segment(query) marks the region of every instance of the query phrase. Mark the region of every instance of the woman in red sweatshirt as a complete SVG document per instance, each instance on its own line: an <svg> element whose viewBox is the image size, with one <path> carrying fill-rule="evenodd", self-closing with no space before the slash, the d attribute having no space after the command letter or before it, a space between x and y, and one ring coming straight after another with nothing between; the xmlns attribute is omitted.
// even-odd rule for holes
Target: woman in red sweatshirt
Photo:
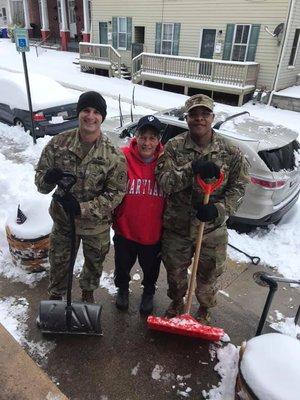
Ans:
<svg viewBox="0 0 300 400"><path fill-rule="evenodd" d="M151 115L140 118L138 123L136 137L132 139L129 146L122 149L127 161L127 192L121 204L115 209L113 227L115 231L114 241L115 251L115 285L119 288L116 300L116 308L127 311L129 303L129 292L130 272L137 258L143 272L143 279L142 284L144 288L140 308L141 314L148 315L153 311L153 298L155 291L155 286L159 273L161 258L161 247L162 219L165 201L164 195L157 184L154 173L158 157L163 150L160 140L161 122L155 117Z"/></svg>

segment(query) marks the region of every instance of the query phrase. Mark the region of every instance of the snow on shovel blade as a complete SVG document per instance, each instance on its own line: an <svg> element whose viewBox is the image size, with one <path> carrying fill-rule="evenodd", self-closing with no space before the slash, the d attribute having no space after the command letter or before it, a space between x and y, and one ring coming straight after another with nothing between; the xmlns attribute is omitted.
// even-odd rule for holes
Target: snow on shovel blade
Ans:
<svg viewBox="0 0 300 400"><path fill-rule="evenodd" d="M216 327L209 326L201 324L194 318L189 314L183 314L169 319L160 317L150 316L147 319L147 323L149 328L155 330L161 331L169 333L177 334L199 338L204 340L213 341L219 341L224 337L225 333L223 329Z"/></svg>

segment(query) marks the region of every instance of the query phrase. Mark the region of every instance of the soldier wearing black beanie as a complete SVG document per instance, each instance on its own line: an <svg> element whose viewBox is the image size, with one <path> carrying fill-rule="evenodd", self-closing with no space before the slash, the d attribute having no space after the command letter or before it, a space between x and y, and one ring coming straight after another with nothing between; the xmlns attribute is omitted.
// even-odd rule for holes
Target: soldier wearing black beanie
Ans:
<svg viewBox="0 0 300 400"><path fill-rule="evenodd" d="M107 114L107 107L105 99L97 92L93 91L89 91L81 94L78 101L77 106L77 116L78 116L80 112L86 108L91 107L99 111L103 118L102 123L105 119Z"/></svg>
<svg viewBox="0 0 300 400"><path fill-rule="evenodd" d="M114 210L121 202L126 190L127 176L125 159L123 154L111 144L107 136L103 134L101 125L107 114L107 107L105 99L98 93L93 90L80 94L77 105L78 127L61 133L53 137L46 146L37 165L35 182L40 193L49 193L57 187L51 203L51 215L56 229L52 230L49 250L50 276L48 291L50 300L61 300L67 292L67 281L71 243L70 238L71 224L68 214L75 216L76 244L82 243L84 259L83 267L79 279L79 284L82 291L82 302L92 303L95 301L93 293L98 288L105 257L109 250L111 217ZM61 180L65 177L65 172L77 176L77 181L68 194L64 196L60 184Z"/></svg>

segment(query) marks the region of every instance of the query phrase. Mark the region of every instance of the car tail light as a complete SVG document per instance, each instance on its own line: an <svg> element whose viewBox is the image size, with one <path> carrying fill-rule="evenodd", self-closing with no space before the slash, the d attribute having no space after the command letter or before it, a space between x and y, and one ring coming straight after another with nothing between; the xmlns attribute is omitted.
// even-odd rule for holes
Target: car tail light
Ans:
<svg viewBox="0 0 300 400"><path fill-rule="evenodd" d="M277 180L269 181L265 180L255 177L251 177L251 181L252 183L260 186L266 189L279 189L285 186L286 182L286 180Z"/></svg>
<svg viewBox="0 0 300 400"><path fill-rule="evenodd" d="M33 119L35 122L47 120L46 119L44 115L43 112L39 112L34 114L33 115Z"/></svg>

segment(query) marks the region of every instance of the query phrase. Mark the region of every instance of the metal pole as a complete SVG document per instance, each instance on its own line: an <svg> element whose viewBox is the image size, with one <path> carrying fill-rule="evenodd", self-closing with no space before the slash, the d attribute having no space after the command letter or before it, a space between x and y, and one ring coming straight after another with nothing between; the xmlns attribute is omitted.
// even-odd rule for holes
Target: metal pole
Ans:
<svg viewBox="0 0 300 400"><path fill-rule="evenodd" d="M33 141L35 145L36 143L36 134L34 125L33 116L32 106L30 90L28 73L27 66L26 57L25 52L22 52L22 58L24 71L25 77L26 86L27 92L28 104L30 113L31 127L33 137Z"/></svg>
<svg viewBox="0 0 300 400"><path fill-rule="evenodd" d="M278 284L273 279L265 277L266 276L261 276L261 280L266 283L267 283L269 287L269 291L264 307L258 326L255 336L257 336L261 335L267 316L273 299L275 293L278 287Z"/></svg>

